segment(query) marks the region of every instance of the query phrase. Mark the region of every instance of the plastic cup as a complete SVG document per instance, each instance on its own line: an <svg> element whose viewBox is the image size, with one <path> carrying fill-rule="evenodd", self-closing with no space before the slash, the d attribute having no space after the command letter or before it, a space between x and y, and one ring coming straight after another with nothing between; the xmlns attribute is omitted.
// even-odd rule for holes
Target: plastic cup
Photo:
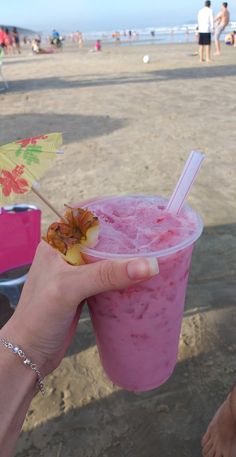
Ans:
<svg viewBox="0 0 236 457"><path fill-rule="evenodd" d="M194 233L189 236L185 236L182 241L175 246L155 252L117 254L97 251L93 249L84 249L87 261L91 263L105 258L121 259L138 256L147 257L156 257L159 265L159 274L148 280L121 291L111 291L94 296L88 299L88 304L94 329L101 362L106 373L113 383L125 389L133 391L146 391L157 387L164 383L171 375L177 362L178 348L187 285L194 243L201 234L202 230L202 222L198 214L189 207L185 206L186 212L190 211L195 223ZM84 206L90 208L90 204L99 200L104 202L104 198L87 201ZM163 202L163 198L157 197L157 202ZM110 205L113 197L108 197ZM150 197L142 196L145 200Z"/></svg>

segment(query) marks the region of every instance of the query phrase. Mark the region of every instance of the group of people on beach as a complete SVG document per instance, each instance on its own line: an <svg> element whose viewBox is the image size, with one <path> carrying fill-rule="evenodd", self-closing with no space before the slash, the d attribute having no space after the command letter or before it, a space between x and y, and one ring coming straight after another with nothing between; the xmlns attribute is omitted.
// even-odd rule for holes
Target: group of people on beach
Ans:
<svg viewBox="0 0 236 457"><path fill-rule="evenodd" d="M204 60L211 63L211 35L214 34L215 38L215 46L216 50L215 55L219 56L221 53L220 38L223 32L229 23L230 19L230 15L227 2L223 2L220 12L214 18L210 0L206 0L204 6L198 13L198 24L197 31L199 47L199 54L200 62L204 62Z"/></svg>
<svg viewBox="0 0 236 457"><path fill-rule="evenodd" d="M22 41L25 45L30 44L33 54L40 54L51 53L58 49L62 48L63 39L57 30L53 29L52 33L48 39L50 47L44 48L41 47L41 38L39 35L35 35L33 38L23 37ZM5 55L10 55L16 53L21 53L20 39L20 35L16 27L13 27L11 31L6 27L0 27L0 47L3 51Z"/></svg>
<svg viewBox="0 0 236 457"><path fill-rule="evenodd" d="M40 35L36 35L31 41L31 47L33 54L51 54L56 50L62 50L63 43L64 39L59 33L56 29L53 29L52 34L48 36L47 40L49 45L45 48L42 47L41 42L42 40Z"/></svg>
<svg viewBox="0 0 236 457"><path fill-rule="evenodd" d="M20 40L19 33L16 27L15 27L11 30L8 29L0 26L0 46L3 50L6 55L15 53L15 52L19 54L21 53L20 46Z"/></svg>

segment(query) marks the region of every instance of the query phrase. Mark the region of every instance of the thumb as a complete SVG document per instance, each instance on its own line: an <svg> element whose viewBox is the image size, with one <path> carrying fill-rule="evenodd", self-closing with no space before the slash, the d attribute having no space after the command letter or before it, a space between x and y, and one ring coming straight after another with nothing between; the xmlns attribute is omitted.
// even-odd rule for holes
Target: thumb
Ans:
<svg viewBox="0 0 236 457"><path fill-rule="evenodd" d="M123 289L131 285L154 276L158 273L158 264L156 258L137 258L135 259L131 259L119 261L115 260L104 260L82 266L80 266L78 270L80 277L79 283L80 285L80 294L81 300L93 295L106 291Z"/></svg>

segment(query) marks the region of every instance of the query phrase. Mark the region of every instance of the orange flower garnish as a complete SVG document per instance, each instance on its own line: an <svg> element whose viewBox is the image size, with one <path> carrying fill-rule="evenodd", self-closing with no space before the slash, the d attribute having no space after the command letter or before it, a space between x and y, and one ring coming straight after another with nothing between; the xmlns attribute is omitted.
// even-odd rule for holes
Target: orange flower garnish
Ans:
<svg viewBox="0 0 236 457"><path fill-rule="evenodd" d="M49 227L46 236L42 238L60 252L65 260L72 265L79 265L85 263L80 252L81 245L93 247L97 244L99 229L100 228L98 218L93 215L92 212L87 209L77 208L72 208L66 205L67 209L64 215L64 220L52 223Z"/></svg>

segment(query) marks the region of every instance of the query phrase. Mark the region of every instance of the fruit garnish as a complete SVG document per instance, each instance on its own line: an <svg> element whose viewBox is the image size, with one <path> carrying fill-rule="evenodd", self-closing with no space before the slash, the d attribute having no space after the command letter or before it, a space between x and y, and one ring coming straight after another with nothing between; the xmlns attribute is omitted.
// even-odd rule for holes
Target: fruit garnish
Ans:
<svg viewBox="0 0 236 457"><path fill-rule="evenodd" d="M55 249L59 251L64 259L71 265L80 265L85 263L80 251L82 245L90 247L94 247L98 240L98 236L100 227L98 219L92 212L87 209L79 208L73 208L67 205L65 205L67 209L64 215L64 219L53 223L49 227L46 236L42 238L51 245Z"/></svg>

